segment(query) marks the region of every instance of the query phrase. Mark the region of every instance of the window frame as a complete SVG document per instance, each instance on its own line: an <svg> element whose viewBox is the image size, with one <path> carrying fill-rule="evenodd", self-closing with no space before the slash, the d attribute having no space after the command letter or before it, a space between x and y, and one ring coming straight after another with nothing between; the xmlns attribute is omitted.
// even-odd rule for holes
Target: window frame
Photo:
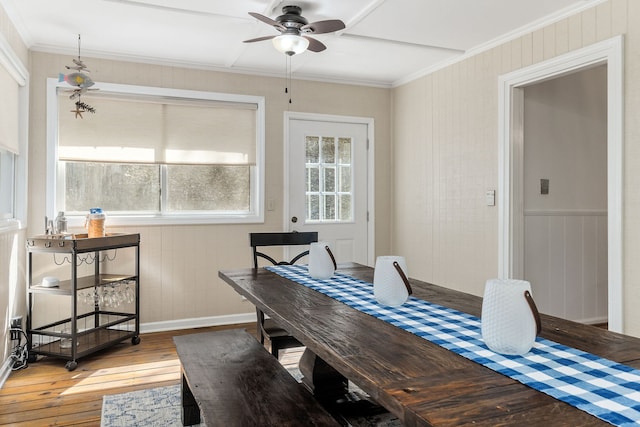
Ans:
<svg viewBox="0 0 640 427"><path fill-rule="evenodd" d="M257 96L155 87L106 83L96 83L95 87L102 93L109 93L134 97L136 96L165 98L175 98L255 104L257 108L256 113L256 165L252 167L251 180L251 211L247 213L170 213L108 216L108 224L112 226L155 225L205 224L264 223L265 177L265 97ZM47 215L54 218L58 211L56 206L58 147L58 114L57 87L68 87L54 78L47 78L47 127L46 209ZM68 226L75 228L84 226L85 216L73 215L68 217ZM100 108L96 105L97 115Z"/></svg>
<svg viewBox="0 0 640 427"><path fill-rule="evenodd" d="M19 87L19 91L18 120L18 143L20 155L6 151L6 156L13 156L13 171L12 176L13 182L0 184L0 190L10 188L13 193L13 210L11 218L0 218L0 232L22 229L27 228L27 196L28 174L28 140L29 106L29 73L4 36L0 32L0 67L4 67L15 80Z"/></svg>

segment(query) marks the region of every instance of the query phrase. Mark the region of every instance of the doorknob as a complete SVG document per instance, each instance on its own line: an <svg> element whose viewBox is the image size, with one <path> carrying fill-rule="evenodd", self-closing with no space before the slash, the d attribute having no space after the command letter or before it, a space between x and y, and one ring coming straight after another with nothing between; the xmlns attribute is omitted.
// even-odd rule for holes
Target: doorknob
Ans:
<svg viewBox="0 0 640 427"><path fill-rule="evenodd" d="M293 223L297 223L298 219L296 216L294 216L291 218L291 222Z"/></svg>

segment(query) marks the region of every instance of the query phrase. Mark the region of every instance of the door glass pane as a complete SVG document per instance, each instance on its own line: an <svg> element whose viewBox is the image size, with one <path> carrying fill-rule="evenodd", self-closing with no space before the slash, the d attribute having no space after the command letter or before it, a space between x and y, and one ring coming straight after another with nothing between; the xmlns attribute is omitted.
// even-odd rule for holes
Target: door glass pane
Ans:
<svg viewBox="0 0 640 427"><path fill-rule="evenodd" d="M333 167L325 167L324 170L325 174L324 175L324 191L327 192L335 192L336 188L336 169Z"/></svg>
<svg viewBox="0 0 640 427"><path fill-rule="evenodd" d="M315 194L307 195L307 220L320 220L319 203L319 195Z"/></svg>
<svg viewBox="0 0 640 427"><path fill-rule="evenodd" d="M306 170L307 172L307 191L314 192L319 192L320 190L319 167L308 166Z"/></svg>
<svg viewBox="0 0 640 427"><path fill-rule="evenodd" d="M342 137L344 138L339 138L338 147L338 162L341 164L346 164L351 165L351 138L346 138Z"/></svg>
<svg viewBox="0 0 640 427"><path fill-rule="evenodd" d="M339 201L340 199L340 205L339 210L340 220L344 221L348 221L352 220L351 194L341 195Z"/></svg>
<svg viewBox="0 0 640 427"><path fill-rule="evenodd" d="M336 152L335 138L329 137L322 137L322 163L335 163L335 150Z"/></svg>
<svg viewBox="0 0 640 427"><path fill-rule="evenodd" d="M327 194L329 195L325 195L324 212L324 218L327 220L335 220L336 218L336 199L335 195Z"/></svg>
<svg viewBox="0 0 640 427"><path fill-rule="evenodd" d="M306 136L306 161L308 163L319 163L319 137L315 136Z"/></svg>
<svg viewBox="0 0 640 427"><path fill-rule="evenodd" d="M351 165L348 166L341 166L339 169L340 173L339 180L340 185L339 190L341 192L351 192Z"/></svg>
<svg viewBox="0 0 640 427"><path fill-rule="evenodd" d="M316 221L353 221L352 204L353 195L352 172L352 139L347 137L307 136L305 141L306 147L306 180L307 220Z"/></svg>

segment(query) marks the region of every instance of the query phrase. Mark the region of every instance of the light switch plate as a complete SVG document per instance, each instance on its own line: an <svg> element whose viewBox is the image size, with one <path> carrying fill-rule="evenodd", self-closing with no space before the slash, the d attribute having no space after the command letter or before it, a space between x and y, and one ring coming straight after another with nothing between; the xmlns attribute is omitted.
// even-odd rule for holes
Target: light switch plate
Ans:
<svg viewBox="0 0 640 427"><path fill-rule="evenodd" d="M540 194L544 195L548 195L549 193L549 179L540 179Z"/></svg>
<svg viewBox="0 0 640 427"><path fill-rule="evenodd" d="M489 206L495 206L495 190L488 190L486 193L485 197L486 199L486 205Z"/></svg>

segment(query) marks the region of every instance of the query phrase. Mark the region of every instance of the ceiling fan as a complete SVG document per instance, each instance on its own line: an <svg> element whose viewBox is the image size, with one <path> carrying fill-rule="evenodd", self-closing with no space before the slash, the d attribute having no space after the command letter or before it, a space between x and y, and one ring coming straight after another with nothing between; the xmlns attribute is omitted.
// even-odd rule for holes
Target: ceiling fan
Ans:
<svg viewBox="0 0 640 427"><path fill-rule="evenodd" d="M306 35L309 34L318 34L329 33L341 30L345 28L345 24L340 20L326 20L309 23L301 14L302 10L299 6L289 5L282 8L283 14L273 19L267 17L258 13L249 12L250 15L259 20L272 26L282 34L278 35L260 37L243 41L247 43L262 41L272 39L275 47L280 51L290 56L302 52L307 49L313 52L320 52L326 49L326 46L321 42Z"/></svg>

